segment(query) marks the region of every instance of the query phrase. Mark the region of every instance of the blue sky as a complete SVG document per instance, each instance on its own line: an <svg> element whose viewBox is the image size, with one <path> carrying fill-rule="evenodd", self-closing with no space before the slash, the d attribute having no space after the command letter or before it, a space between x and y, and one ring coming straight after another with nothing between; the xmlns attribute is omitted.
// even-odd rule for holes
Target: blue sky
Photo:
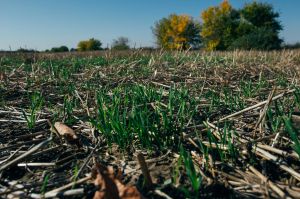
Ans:
<svg viewBox="0 0 300 199"><path fill-rule="evenodd" d="M200 18L200 13L209 6L220 4L221 0L0 0L0 49L8 50L9 49L15 50L21 47L26 48L31 48L39 50L44 50L55 46L66 45L71 48L76 46L78 41L87 39L93 37L102 41L104 47L111 44L112 40L120 36L125 36L129 38L132 46L154 46L154 39L151 29L154 23L163 17L165 17L172 13L183 14L188 14L196 18ZM268 2L274 5L275 10L281 14L280 20L285 28L280 35L289 43L300 41L300 14L299 10L300 4L299 0L266 0L263 2ZM236 8L240 7L250 0L230 0L231 4Z"/></svg>

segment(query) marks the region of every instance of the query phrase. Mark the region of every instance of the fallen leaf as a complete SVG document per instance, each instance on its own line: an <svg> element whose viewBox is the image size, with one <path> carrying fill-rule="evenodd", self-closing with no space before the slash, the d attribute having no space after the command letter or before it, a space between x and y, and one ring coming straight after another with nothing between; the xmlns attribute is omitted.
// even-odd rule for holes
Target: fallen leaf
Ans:
<svg viewBox="0 0 300 199"><path fill-rule="evenodd" d="M136 187L132 186L127 186L123 184L122 183L120 179L121 174L120 169L117 174L115 176L114 171L112 167L105 167L105 166L98 163L97 162L95 166L93 169L93 176L95 179L94 184L99 187L99 190L95 192L94 199L144 199L144 198L139 192Z"/></svg>
<svg viewBox="0 0 300 199"><path fill-rule="evenodd" d="M292 119L291 117L292 121L292 123L293 127L297 130L300 130L300 115L292 115Z"/></svg>
<svg viewBox="0 0 300 199"><path fill-rule="evenodd" d="M60 122L55 122L54 126L59 134L64 137L67 141L73 142L77 140L78 140L78 136L76 135L75 131L66 125Z"/></svg>
<svg viewBox="0 0 300 199"><path fill-rule="evenodd" d="M6 78L6 77L5 73L0 72L0 81L4 81Z"/></svg>

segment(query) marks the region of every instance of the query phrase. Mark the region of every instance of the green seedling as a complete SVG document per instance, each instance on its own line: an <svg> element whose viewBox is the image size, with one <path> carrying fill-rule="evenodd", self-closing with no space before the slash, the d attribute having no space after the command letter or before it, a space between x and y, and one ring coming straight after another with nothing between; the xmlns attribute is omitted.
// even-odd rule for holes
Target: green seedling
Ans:
<svg viewBox="0 0 300 199"><path fill-rule="evenodd" d="M49 174L47 174L44 179L43 182L41 189L41 193L43 196L46 192L46 189L48 184L49 178Z"/></svg>
<svg viewBox="0 0 300 199"><path fill-rule="evenodd" d="M198 133L197 134L197 138L198 138L197 140L198 146L200 150L200 152L204 155L205 161L205 166L207 170L209 167L209 147L206 147L201 140Z"/></svg>
<svg viewBox="0 0 300 199"><path fill-rule="evenodd" d="M30 101L29 114L26 114L24 110L22 110L23 115L27 123L28 128L32 130L35 127L38 115L38 111L40 111L43 104L43 99L42 95L38 92L34 92L30 97Z"/></svg>
<svg viewBox="0 0 300 199"><path fill-rule="evenodd" d="M286 131L287 131L291 138L294 143L294 144L293 148L298 155L300 159L300 142L299 140L297 131L294 129L292 124L291 119L286 116L284 116L283 119L285 126Z"/></svg>
<svg viewBox="0 0 300 199"><path fill-rule="evenodd" d="M74 189L76 184L76 181L78 177L79 172L79 168L77 164L76 164L73 170L73 177L72 181L73 181L72 189Z"/></svg>
<svg viewBox="0 0 300 199"><path fill-rule="evenodd" d="M94 125L105 137L110 145L115 142L123 148L130 146L134 139L138 138L139 144L144 147L151 149L152 148L156 148L171 147L178 148L180 141L180 134L186 123L193 118L193 115L196 111L196 103L190 99L187 90L178 90L173 88L169 90L167 96L163 96L162 91L146 86L133 86L129 87L118 87L112 90L108 91L103 90L97 94L97 102L98 110L97 117L90 119Z"/></svg>
<svg viewBox="0 0 300 199"><path fill-rule="evenodd" d="M224 151L220 149L217 141L212 132L210 128L208 128L207 133L208 138L210 146L211 148L212 146L212 142L216 147L216 149L222 162L224 162L225 159L224 155L225 155Z"/></svg>
<svg viewBox="0 0 300 199"><path fill-rule="evenodd" d="M256 94L256 89L254 83L250 80L248 81L242 80L240 84L240 87L242 92L245 97L250 97L254 96L255 92Z"/></svg>
<svg viewBox="0 0 300 199"><path fill-rule="evenodd" d="M76 98L67 96L64 97L63 110L63 116L64 120L63 118L64 123L68 124L72 124L75 120L73 117L74 108L76 107Z"/></svg>
<svg viewBox="0 0 300 199"><path fill-rule="evenodd" d="M234 132L236 131L231 130L231 127L226 123L225 122L222 133L220 133L221 141L221 146L228 148L228 150L226 152L228 153L229 157L233 162L237 160L238 156L238 151L234 143L234 138L238 135Z"/></svg>
<svg viewBox="0 0 300 199"><path fill-rule="evenodd" d="M186 152L182 146L180 148L180 155L182 159L183 163L183 165L185 168L186 173L193 189L194 194L195 194L197 198L200 193L200 190L202 182L202 176L197 173L191 156L190 153Z"/></svg>

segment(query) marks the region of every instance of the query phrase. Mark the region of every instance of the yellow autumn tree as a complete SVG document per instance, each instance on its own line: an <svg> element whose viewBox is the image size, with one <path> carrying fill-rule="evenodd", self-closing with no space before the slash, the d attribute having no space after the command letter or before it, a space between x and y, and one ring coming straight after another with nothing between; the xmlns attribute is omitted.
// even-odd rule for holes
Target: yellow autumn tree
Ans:
<svg viewBox="0 0 300 199"><path fill-rule="evenodd" d="M235 18L239 16L235 14L236 12L227 0L225 0L218 6L210 7L206 10L202 12L201 17L203 23L201 29L201 36L203 40L205 48L208 50L222 50L227 48L233 38L235 29Z"/></svg>
<svg viewBox="0 0 300 199"><path fill-rule="evenodd" d="M92 51L99 50L103 49L101 47L102 44L101 41L93 38L90 38L92 39L81 41L79 42L77 46L79 51Z"/></svg>
<svg viewBox="0 0 300 199"><path fill-rule="evenodd" d="M189 16L185 15L181 15L171 14L168 18L164 18L157 22L153 28L153 32L156 38L157 43L161 48L168 49L187 49L191 47L195 47L199 46L200 42L200 36L199 31L200 33L199 25Z"/></svg>

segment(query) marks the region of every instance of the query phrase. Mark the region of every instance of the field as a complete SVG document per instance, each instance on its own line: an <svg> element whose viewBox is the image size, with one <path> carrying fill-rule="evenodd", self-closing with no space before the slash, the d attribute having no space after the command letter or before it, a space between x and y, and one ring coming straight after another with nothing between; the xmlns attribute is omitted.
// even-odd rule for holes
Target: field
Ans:
<svg viewBox="0 0 300 199"><path fill-rule="evenodd" d="M300 50L288 51L260 52L253 51L215 52L156 52L132 51L124 53L106 52L99 54L2 54L0 63L0 197L47 198L56 196L78 198L92 198L96 192L106 194L106 198L111 198L112 188L107 183L123 182L121 188L125 190L136 187L145 198L300 198L300 110ZM61 122L76 132L63 135L54 123ZM93 184L100 184L101 191ZM120 193L120 186L116 185Z"/></svg>

